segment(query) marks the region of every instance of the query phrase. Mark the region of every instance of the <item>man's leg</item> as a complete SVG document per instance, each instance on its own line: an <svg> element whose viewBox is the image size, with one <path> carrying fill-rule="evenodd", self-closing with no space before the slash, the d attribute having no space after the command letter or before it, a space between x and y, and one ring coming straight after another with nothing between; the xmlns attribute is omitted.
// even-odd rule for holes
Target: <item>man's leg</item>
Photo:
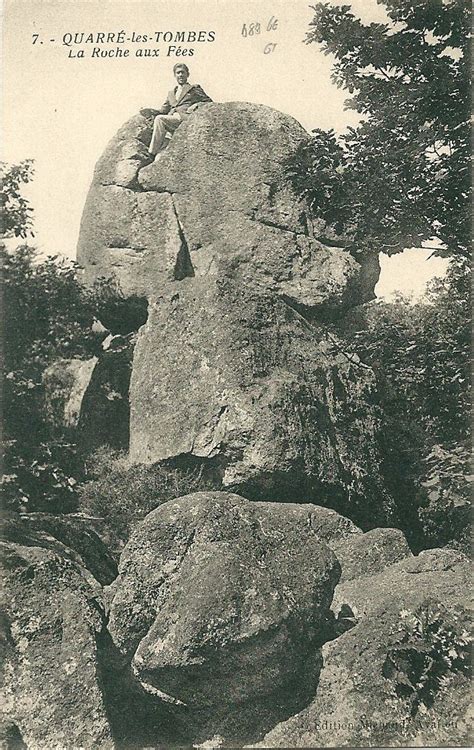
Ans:
<svg viewBox="0 0 474 750"><path fill-rule="evenodd" d="M149 148L149 153L155 155L162 149L165 141L166 132L174 132L181 123L182 121L180 115L176 113L169 115L157 115L154 121L153 132Z"/></svg>

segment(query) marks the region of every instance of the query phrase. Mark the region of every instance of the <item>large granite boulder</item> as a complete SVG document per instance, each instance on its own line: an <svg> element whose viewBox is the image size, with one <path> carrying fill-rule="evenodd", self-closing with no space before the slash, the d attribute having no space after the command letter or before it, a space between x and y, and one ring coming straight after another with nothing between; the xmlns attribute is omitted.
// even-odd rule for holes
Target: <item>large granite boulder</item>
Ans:
<svg viewBox="0 0 474 750"><path fill-rule="evenodd" d="M369 614L379 607L382 600L395 601L400 608L404 608L408 600L418 602L422 599L431 596L448 601L452 604L461 605L466 603L467 579L469 572L469 565L466 557L460 552L446 548L422 551L418 556L407 556L377 573L370 573L342 581L335 590L332 608L336 613L344 605L350 606L359 619Z"/></svg>
<svg viewBox="0 0 474 750"><path fill-rule="evenodd" d="M381 461L378 446L380 415L376 407L377 389L373 371L347 356L333 339L329 341L321 329L310 324L282 299L271 295L255 295L241 287L202 279L188 279L176 287L164 288L151 309L147 324L140 330L135 350L130 390L130 458L137 463L150 463L173 458L196 460L214 468L224 487L256 499L301 500L330 505L362 525L396 525L396 516L379 471Z"/></svg>
<svg viewBox="0 0 474 750"><path fill-rule="evenodd" d="M257 738L279 717L288 716L299 706L305 705L315 691L320 665L320 645L326 640L330 602L341 570L335 558L308 523L308 506L282 506L272 503L253 503L233 494L213 492L192 494L167 503L149 514L135 529L121 556L118 578L112 587L109 629L116 646L130 661L132 672L144 691L155 697L157 704L168 704L174 712L177 725L184 726L193 741L203 741L216 734L235 742Z"/></svg>
<svg viewBox="0 0 474 750"><path fill-rule="evenodd" d="M101 595L101 588L93 576L73 560L64 555L61 542L33 532L24 535L25 543L1 542L3 612L2 623L3 688L2 709L5 722L4 737L8 747L44 748L50 750L69 748L113 750L114 744L107 716L98 661L98 642L105 628L105 618Z"/></svg>
<svg viewBox="0 0 474 750"><path fill-rule="evenodd" d="M348 518L341 515L332 509L311 504L300 506L307 514L307 522L318 537L327 544L335 554L341 566L341 576L336 591L342 587L342 582L375 574L399 561L412 556L409 546L403 534L399 529L389 528L375 528L365 533ZM280 512L283 519L293 505L286 503L281 505ZM274 513L278 512L275 507Z"/></svg>
<svg viewBox="0 0 474 750"><path fill-rule="evenodd" d="M340 584L336 593L335 608L350 605L355 615L355 627L323 646L323 666L316 696L309 706L268 733L258 746L265 748L282 747L367 747L469 745L470 717L469 654L469 614L465 607L471 572L469 563L461 553L442 549L425 552L416 557L406 558L376 575L370 575Z"/></svg>
<svg viewBox="0 0 474 750"><path fill-rule="evenodd" d="M248 282L284 296L312 312L339 314L348 307L372 298L379 271L376 255L353 255L341 247L322 243L315 234L307 205L294 194L284 166L309 135L294 119L268 107L244 103L204 105L178 129L165 152L152 165L146 148L151 136L152 117L137 115L127 122L112 140L97 165L83 214L78 249L78 262L84 267L86 280L115 276L126 295L154 296L166 281L176 281L188 276L220 276L230 272L244 283Z"/></svg>
<svg viewBox="0 0 474 750"><path fill-rule="evenodd" d="M99 160L83 214L77 257L89 283L102 276L114 276L126 296L149 298L149 321L141 328L134 355L130 391L130 459L136 463L174 462L195 464L198 460L223 487L254 499L303 500L331 506L366 527L397 524L399 520L381 474L377 388L374 373L355 356L346 354L338 340L326 330L327 320L339 317L350 307L372 298L379 271L376 254L362 254L343 240L327 239L319 225L312 221L307 203L294 193L286 165L309 134L292 118L270 108L246 103L204 104L178 128L166 150L152 164L145 148L151 136L152 116L139 114L122 127Z"/></svg>
<svg viewBox="0 0 474 750"><path fill-rule="evenodd" d="M374 575L397 562L413 556L402 530L391 528L375 528L363 534L351 535L328 543L337 556L342 568L341 582L360 578L364 576Z"/></svg>

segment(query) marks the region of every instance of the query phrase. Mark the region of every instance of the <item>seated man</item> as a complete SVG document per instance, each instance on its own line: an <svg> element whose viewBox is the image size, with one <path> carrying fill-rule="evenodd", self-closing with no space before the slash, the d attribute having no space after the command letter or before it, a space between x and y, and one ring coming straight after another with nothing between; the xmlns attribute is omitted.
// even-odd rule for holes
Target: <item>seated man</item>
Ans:
<svg viewBox="0 0 474 750"><path fill-rule="evenodd" d="M167 98L155 117L152 136L149 148L149 153L156 156L165 146L167 132L173 133L185 118L198 107L200 103L211 102L212 100L198 84L193 85L188 83L189 71L188 67L182 63L178 63L172 68L178 85L168 93Z"/></svg>

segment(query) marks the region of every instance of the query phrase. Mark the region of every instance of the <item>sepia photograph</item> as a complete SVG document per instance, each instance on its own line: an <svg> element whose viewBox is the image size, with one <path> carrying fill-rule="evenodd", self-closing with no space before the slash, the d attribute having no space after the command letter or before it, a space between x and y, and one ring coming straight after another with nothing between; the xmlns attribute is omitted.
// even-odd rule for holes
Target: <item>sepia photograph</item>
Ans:
<svg viewBox="0 0 474 750"><path fill-rule="evenodd" d="M0 750L214 750L229 749L472 747L471 404L471 2L462 0L4 0L2 9L1 318L2 363L1 646Z"/></svg>

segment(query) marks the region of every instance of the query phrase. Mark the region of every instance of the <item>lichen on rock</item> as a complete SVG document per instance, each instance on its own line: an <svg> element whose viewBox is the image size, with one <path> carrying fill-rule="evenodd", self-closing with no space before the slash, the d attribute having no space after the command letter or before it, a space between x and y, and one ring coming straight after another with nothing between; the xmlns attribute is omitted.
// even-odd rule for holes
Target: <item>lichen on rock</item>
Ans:
<svg viewBox="0 0 474 750"><path fill-rule="evenodd" d="M194 741L203 741L216 732L234 742L261 736L278 716L289 715L300 705L305 705L316 687L320 666L320 647L327 637L330 601L341 570L335 557L308 524L308 506L290 505L284 515L275 503L253 503L231 493L201 492L170 501L148 515L136 528L122 554L118 578L112 587L109 629L117 648L127 657L136 680L159 704L169 704L178 723Z"/></svg>

